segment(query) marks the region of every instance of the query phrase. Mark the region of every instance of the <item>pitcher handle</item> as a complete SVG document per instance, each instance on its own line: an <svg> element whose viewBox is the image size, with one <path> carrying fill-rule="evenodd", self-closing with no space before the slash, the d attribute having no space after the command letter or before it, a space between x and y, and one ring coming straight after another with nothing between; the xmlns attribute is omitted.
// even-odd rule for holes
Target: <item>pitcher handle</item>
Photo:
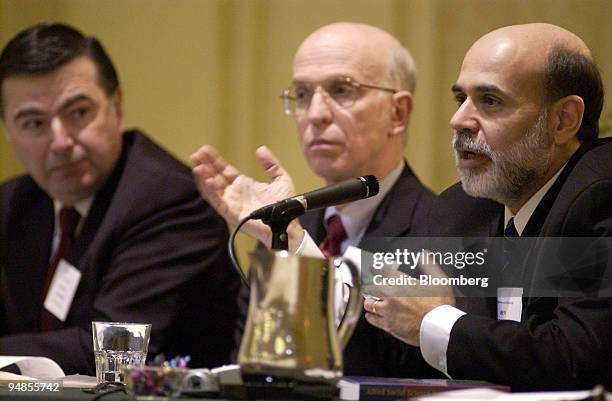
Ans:
<svg viewBox="0 0 612 401"><path fill-rule="evenodd" d="M340 256L333 260L334 266L337 263L343 263L348 267L352 278L353 286L349 287L349 297L346 309L340 325L338 328L338 336L341 349L345 348L352 335L361 315L361 311L363 303L360 290L361 286L361 278L357 266L351 261L348 258Z"/></svg>

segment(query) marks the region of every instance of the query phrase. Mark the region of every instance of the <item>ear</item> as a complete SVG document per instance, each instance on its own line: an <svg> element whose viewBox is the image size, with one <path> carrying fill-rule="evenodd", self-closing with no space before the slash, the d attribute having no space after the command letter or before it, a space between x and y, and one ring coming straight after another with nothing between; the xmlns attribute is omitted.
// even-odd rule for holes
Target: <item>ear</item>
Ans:
<svg viewBox="0 0 612 401"><path fill-rule="evenodd" d="M392 95L393 106L391 112L391 118L392 126L390 135L403 135L408 127L411 114L413 107L413 97L410 91L401 90Z"/></svg>
<svg viewBox="0 0 612 401"><path fill-rule="evenodd" d="M576 135L581 125L585 107L583 99L576 95L569 95L554 102L551 108L552 113L552 133L555 144L560 145L564 145L573 139L577 139Z"/></svg>
<svg viewBox="0 0 612 401"><path fill-rule="evenodd" d="M123 96L121 87L117 87L117 88L110 98L111 103L111 107L113 111L117 117L120 124L122 131L123 129L123 119L122 104Z"/></svg>

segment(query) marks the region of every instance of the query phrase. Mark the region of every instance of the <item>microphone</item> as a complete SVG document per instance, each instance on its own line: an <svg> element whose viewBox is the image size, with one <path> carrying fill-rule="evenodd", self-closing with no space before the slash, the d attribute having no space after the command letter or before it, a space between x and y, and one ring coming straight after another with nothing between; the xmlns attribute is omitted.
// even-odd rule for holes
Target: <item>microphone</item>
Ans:
<svg viewBox="0 0 612 401"><path fill-rule="evenodd" d="M368 198L379 193L379 186L377 178L373 175L369 175L347 180L296 196L282 200L260 208L252 212L249 216L252 219L261 219L265 221L281 220L291 220L309 211L345 203L357 200Z"/></svg>

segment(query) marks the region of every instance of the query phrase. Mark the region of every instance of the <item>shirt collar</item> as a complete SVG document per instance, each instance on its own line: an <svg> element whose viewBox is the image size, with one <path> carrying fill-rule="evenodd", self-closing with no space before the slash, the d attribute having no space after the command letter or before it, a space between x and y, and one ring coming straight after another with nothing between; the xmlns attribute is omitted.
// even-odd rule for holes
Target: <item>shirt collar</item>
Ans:
<svg viewBox="0 0 612 401"><path fill-rule="evenodd" d="M404 162L402 159L397 167L392 170L387 176L379 180L379 190L378 194L372 197L348 204L340 210L334 206L326 208L324 216L324 223L326 227L329 218L336 214L340 215L341 219L351 245L356 245L363 235L376 209L399 178L404 167Z"/></svg>
<svg viewBox="0 0 612 401"><path fill-rule="evenodd" d="M94 195L84 199L77 202L73 205L81 217L78 225L76 229L76 233L79 233L82 226L90 210L94 199ZM56 231L59 224L59 213L61 209L64 205L60 202L54 200L54 209L55 221Z"/></svg>
<svg viewBox="0 0 612 401"><path fill-rule="evenodd" d="M545 195L557 179L565 167L564 164L561 169L538 190L519 210L516 215L513 215L509 208L505 205L504 218L504 227L506 227L510 219L514 217L514 224L517 231L520 236L524 230L529 220L537 207Z"/></svg>

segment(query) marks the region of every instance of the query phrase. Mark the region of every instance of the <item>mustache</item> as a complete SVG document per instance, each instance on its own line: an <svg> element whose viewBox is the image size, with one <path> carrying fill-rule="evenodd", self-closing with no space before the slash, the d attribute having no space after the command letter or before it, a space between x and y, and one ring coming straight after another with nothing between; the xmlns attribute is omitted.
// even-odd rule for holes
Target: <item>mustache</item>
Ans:
<svg viewBox="0 0 612 401"><path fill-rule="evenodd" d="M484 142L478 141L474 138L472 134L465 130L455 131L452 141L452 146L456 151L469 152L486 156L490 158L494 157L494 152L488 144Z"/></svg>

